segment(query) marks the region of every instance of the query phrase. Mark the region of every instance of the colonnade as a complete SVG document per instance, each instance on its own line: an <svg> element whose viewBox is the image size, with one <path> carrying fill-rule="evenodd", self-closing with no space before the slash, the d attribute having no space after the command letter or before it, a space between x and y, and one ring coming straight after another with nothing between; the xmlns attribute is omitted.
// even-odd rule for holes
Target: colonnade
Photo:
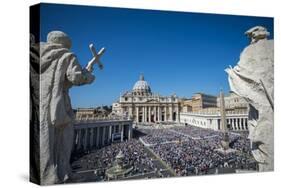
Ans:
<svg viewBox="0 0 281 188"><path fill-rule="evenodd" d="M221 119L220 114L206 114L186 113L180 113L180 122L187 125L187 124L203 128L207 128L215 130L222 130L221 123ZM248 131L248 114L226 114L226 120L228 129L234 131Z"/></svg>
<svg viewBox="0 0 281 188"><path fill-rule="evenodd" d="M241 130L248 130L248 122L247 118L227 118L226 121L227 119L227 124L228 124L230 129L235 131L236 130L240 131Z"/></svg>
<svg viewBox="0 0 281 188"><path fill-rule="evenodd" d="M132 127L132 121L128 122L121 121L119 122L115 121L117 122L111 121L113 122L105 123L96 122L94 123L90 123L76 124L74 127L74 139L73 150L76 151L87 151L105 146L110 144L115 141L124 141L125 139L130 140L132 137L133 130Z"/></svg>

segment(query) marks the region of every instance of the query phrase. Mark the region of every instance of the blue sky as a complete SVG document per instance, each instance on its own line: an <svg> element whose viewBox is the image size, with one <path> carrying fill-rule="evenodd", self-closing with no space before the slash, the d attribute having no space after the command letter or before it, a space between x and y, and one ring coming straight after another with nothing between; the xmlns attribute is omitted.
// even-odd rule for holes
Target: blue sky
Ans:
<svg viewBox="0 0 281 188"><path fill-rule="evenodd" d="M110 105L117 100L120 94L132 89L133 85L139 78L140 73L143 73L145 78L149 83L153 92L166 95L176 94L181 97L191 97L193 93L200 92L217 95L221 87L226 92L230 91L225 70L229 65L234 66L238 63L240 53L250 43L244 33L247 29L257 25L265 26L271 34L273 39L273 18L206 14L128 9L82 6L59 5L53 4L44 4L41 8L41 41L46 41L47 33L53 30L62 30L71 37L73 46L71 50L76 54L81 65L85 66L92 56L88 46L93 42L98 49L105 47L106 51L101 59L104 65L104 70L99 70L96 66L94 72L97 80L92 84L79 87L73 87L70 92L73 107L90 107L102 105Z"/></svg>

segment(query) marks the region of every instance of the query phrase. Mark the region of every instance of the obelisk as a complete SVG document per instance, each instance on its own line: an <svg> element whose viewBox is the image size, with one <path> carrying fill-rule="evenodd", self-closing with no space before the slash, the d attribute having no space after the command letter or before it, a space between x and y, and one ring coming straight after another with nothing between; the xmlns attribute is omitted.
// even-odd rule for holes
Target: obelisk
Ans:
<svg viewBox="0 0 281 188"><path fill-rule="evenodd" d="M221 123L221 129L223 133L223 139L221 141L222 149L225 150L229 149L229 140L227 124L226 117L225 106L224 95L222 89L220 92L220 107Z"/></svg>

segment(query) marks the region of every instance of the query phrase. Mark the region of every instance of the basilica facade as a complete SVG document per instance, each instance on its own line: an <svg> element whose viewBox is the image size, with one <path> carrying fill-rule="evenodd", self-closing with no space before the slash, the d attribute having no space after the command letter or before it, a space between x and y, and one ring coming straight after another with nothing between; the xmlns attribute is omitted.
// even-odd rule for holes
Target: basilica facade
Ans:
<svg viewBox="0 0 281 188"><path fill-rule="evenodd" d="M131 119L136 123L147 123L168 122L179 122L180 106L180 102L179 98L175 95L167 96L162 96L158 94L153 93L147 81L145 81L144 76L141 74L139 80L135 83L133 88L131 91L127 92L120 96L119 100L112 105L112 112L118 115L125 116Z"/></svg>

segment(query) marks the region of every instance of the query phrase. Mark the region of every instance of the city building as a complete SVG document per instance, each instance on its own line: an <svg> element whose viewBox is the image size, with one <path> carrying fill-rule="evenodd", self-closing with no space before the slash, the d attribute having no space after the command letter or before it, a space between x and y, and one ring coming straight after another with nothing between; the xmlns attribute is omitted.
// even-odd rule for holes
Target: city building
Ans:
<svg viewBox="0 0 281 188"><path fill-rule="evenodd" d="M180 106L179 98L175 95L167 96L162 96L158 94L153 93L150 86L146 80L145 82L144 76L141 74L139 80L135 83L133 88L131 91L127 92L120 96L119 100L112 105L112 112L122 116L126 116L132 118L135 123L146 123L167 122L179 122L179 118Z"/></svg>
<svg viewBox="0 0 281 188"><path fill-rule="evenodd" d="M201 127L202 128L207 128L215 130L221 130L220 102L219 97L214 97L214 96L198 93L190 99L187 99L182 102L183 107L180 113L180 123ZM244 99L232 92L231 92L226 96L224 97L227 126L229 130L238 131L248 131L248 104Z"/></svg>
<svg viewBox="0 0 281 188"><path fill-rule="evenodd" d="M192 96L192 111L195 112L199 111L204 108L217 107L217 96L210 95L202 93L197 93Z"/></svg>
<svg viewBox="0 0 281 188"><path fill-rule="evenodd" d="M181 100L182 112L197 112L201 110L206 108L210 108L217 107L217 96L215 96L203 93L196 93L189 99L185 99Z"/></svg>
<svg viewBox="0 0 281 188"><path fill-rule="evenodd" d="M249 105L247 101L243 98L234 93L235 92L230 91L228 95L224 97L225 105L225 109L227 113L233 113L244 114L248 114L248 109ZM220 107L220 101L218 97L217 102L217 106Z"/></svg>

